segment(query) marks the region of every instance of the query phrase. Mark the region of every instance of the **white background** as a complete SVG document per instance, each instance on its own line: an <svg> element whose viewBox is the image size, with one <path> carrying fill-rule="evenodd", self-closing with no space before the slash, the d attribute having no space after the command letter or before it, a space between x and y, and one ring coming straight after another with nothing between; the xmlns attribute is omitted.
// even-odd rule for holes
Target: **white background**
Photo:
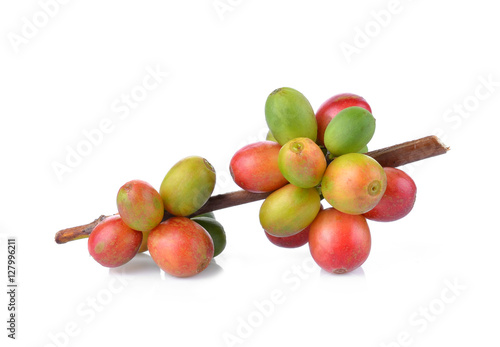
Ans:
<svg viewBox="0 0 500 347"><path fill-rule="evenodd" d="M7 274L6 237L16 236L18 245L18 340L11 341L1 323L0 345L35 346L145 345L204 346L389 346L498 345L499 282L498 277L499 254L497 146L500 99L500 21L491 1L458 2L448 1L281 1L221 0L226 12L217 12L212 1L72 1L43 9L41 4L54 2L25 0L0 4L1 41L0 88L1 221L0 283L6 293ZM405 167L419 187L415 209L405 219L391 223L371 223L372 251L363 267L348 275L331 275L312 265L307 246L293 250L276 248L266 240L258 220L259 202L215 213L225 227L228 240L227 249L200 276L181 280L163 274L146 254L113 271L100 266L88 255L86 239L57 246L53 235L60 229L89 222L100 215L116 213L115 197L119 187L130 179L143 179L157 188L171 165L188 155L203 155L215 166L219 178L216 194L237 190L228 173L229 160L238 149L265 136L264 104L268 93L281 86L294 87L306 95L315 110L332 95L344 92L358 93L370 103L378 126L370 147L375 149L437 133L451 149L448 154ZM67 165L68 152L78 148L90 151L58 180L53 163ZM84 148L85 135L107 120L109 129L98 144ZM143 81L152 69L160 72L159 82L145 94L139 94ZM7 295L0 295L0 321L8 320ZM120 100L132 92L140 101L127 108ZM349 44L357 51L348 56L341 49Z"/></svg>

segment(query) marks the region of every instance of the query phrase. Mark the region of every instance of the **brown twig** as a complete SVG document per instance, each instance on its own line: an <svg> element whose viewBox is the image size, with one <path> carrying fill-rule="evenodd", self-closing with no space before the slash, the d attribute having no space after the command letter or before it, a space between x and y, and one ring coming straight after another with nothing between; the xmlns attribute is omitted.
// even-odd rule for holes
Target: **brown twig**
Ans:
<svg viewBox="0 0 500 347"><path fill-rule="evenodd" d="M61 230L56 233L55 239L56 243L60 244L75 240L81 239L83 238L87 238L98 223L99 223L105 219L110 216L102 215L96 219L92 222L84 225L74 227Z"/></svg>
<svg viewBox="0 0 500 347"><path fill-rule="evenodd" d="M396 167L446 153L450 149L442 143L437 136L432 135L419 139L407 142L366 153L375 159L384 167Z"/></svg>
<svg viewBox="0 0 500 347"><path fill-rule="evenodd" d="M423 138L365 153L378 161L384 167L396 167L446 153L449 149L435 136L428 136ZM272 192L266 193L252 193L243 190L234 192L217 195L210 198L204 206L190 217L222 209L265 199ZM96 225L108 217L103 215L90 223L79 226L61 230L55 234L55 242L61 244L71 241L88 237ZM173 216L167 212L165 212L164 220Z"/></svg>

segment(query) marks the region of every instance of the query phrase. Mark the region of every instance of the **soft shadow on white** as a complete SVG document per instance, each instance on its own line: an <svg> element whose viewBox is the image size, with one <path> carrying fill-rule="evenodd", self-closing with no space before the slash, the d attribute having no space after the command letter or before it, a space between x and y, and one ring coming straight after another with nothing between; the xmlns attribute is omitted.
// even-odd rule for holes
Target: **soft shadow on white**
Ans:
<svg viewBox="0 0 500 347"><path fill-rule="evenodd" d="M362 267L358 267L358 268L350 272L342 274L337 274L328 272L322 269L321 268L320 275L322 277L334 278L338 278L340 279L348 277L349 279L356 280L362 280L364 281L366 279L364 271Z"/></svg>
<svg viewBox="0 0 500 347"><path fill-rule="evenodd" d="M110 269L110 274L115 275L131 275L138 276L155 277L159 276L161 270L158 266L153 260L150 255L144 253L140 253L127 263L119 267Z"/></svg>
<svg viewBox="0 0 500 347"><path fill-rule="evenodd" d="M217 264L215 259L212 259L210 263L205 270L202 271L202 272L190 277L180 278L180 280L188 281L191 280L201 280L209 278L212 278L222 273L223 272L223 268L219 265ZM175 278L177 278L166 273L162 273L162 279Z"/></svg>

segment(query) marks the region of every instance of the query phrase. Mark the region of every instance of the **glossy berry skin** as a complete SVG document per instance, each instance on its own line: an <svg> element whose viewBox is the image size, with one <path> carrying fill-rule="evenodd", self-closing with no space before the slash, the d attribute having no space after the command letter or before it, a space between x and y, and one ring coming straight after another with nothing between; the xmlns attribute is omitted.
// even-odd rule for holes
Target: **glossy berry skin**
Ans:
<svg viewBox="0 0 500 347"><path fill-rule="evenodd" d="M282 187L288 183L288 182L281 172L278 165L278 158L281 147L278 143L269 141L263 141L251 144L242 148L235 153L230 162L230 172L235 183L244 190L255 193L260 193L273 191Z"/></svg>
<svg viewBox="0 0 500 347"><path fill-rule="evenodd" d="M323 195L330 205L340 211L350 214L362 214L372 209L380 200L385 192L387 181L385 172L378 162L374 159L366 155L358 153L350 153L341 156L333 160L328 166L323 178L321 187Z"/></svg>
<svg viewBox="0 0 500 347"><path fill-rule="evenodd" d="M161 184L159 193L162 198L165 210L174 215L179 216L187 216L195 212L202 206L203 206L210 197L215 187L216 177L215 169L206 159L198 156L191 156L183 159L176 163L166 174Z"/></svg>
<svg viewBox="0 0 500 347"><path fill-rule="evenodd" d="M286 248L296 248L300 247L304 245L308 242L309 236L309 232L310 228L309 226L304 229L298 233L290 236L282 237L277 237L270 234L264 230L266 236L270 242L279 247Z"/></svg>
<svg viewBox="0 0 500 347"><path fill-rule="evenodd" d="M318 136L316 142L321 145L324 145L324 136L326 128L332 119L334 117L341 111L346 108L353 106L363 107L365 109L371 112L372 110L368 104L365 99L358 95L349 93L341 93L333 96L327 100L321 105L316 113L316 120L318 123Z"/></svg>
<svg viewBox="0 0 500 347"><path fill-rule="evenodd" d="M297 248L302 246L308 243L310 227L310 225L298 233L290 236L280 237L275 236L271 234L264 230L266 236L270 242L279 247L286 248ZM320 211L324 209L320 206Z"/></svg>
<svg viewBox="0 0 500 347"><path fill-rule="evenodd" d="M339 274L346 273L354 270L363 264L369 255L371 247L371 237L369 228L365 218L361 215L351 215L343 213L332 208L321 211L311 225L309 235L309 247L313 258L318 265L327 272Z"/></svg>
<svg viewBox="0 0 500 347"><path fill-rule="evenodd" d="M275 191L266 198L261 206L259 213L259 218L262 228L270 234L274 236L281 237L290 236L298 233L307 227L314 219L320 210L321 204L319 194L315 188L308 188L308 189L297 187L291 184L289 184Z"/></svg>
<svg viewBox="0 0 500 347"><path fill-rule="evenodd" d="M213 257L217 256L225 249L227 241L226 240L226 234L222 224L215 220L214 218L198 216L190 219L203 227L207 231L211 237L214 245L214 253Z"/></svg>
<svg viewBox="0 0 500 347"><path fill-rule="evenodd" d="M161 222L164 214L164 208L162 199L159 193L147 182L140 180L132 180L123 185L119 190L117 197L117 203L118 211L124 223L128 225L132 229L144 232L151 230Z"/></svg>
<svg viewBox="0 0 500 347"><path fill-rule="evenodd" d="M275 89L268 97L265 104L265 115L268 126L274 137L279 144L283 145L287 142L295 138L302 137L307 137L316 142L317 132L317 124L313 108L305 96L297 90L287 87Z"/></svg>
<svg viewBox="0 0 500 347"><path fill-rule="evenodd" d="M120 216L116 215L106 218L95 227L88 240L88 249L90 254L97 262L103 266L111 268L120 266L131 260L137 253L141 244L142 238L142 232L134 230L127 226L123 221Z"/></svg>
<svg viewBox="0 0 500 347"><path fill-rule="evenodd" d="M372 114L364 108L353 106L340 111L330 122L327 127L324 134L324 143L330 154L335 157L350 153L355 153L361 151L369 142L375 133L376 121Z"/></svg>
<svg viewBox="0 0 500 347"><path fill-rule="evenodd" d="M371 112L371 108L364 98L358 95L350 93L344 93L333 96L324 102L316 112L316 118L318 126L317 135L317 143L324 146L324 134L327 127L331 120L342 110L349 107L356 106L364 108Z"/></svg>
<svg viewBox="0 0 500 347"><path fill-rule="evenodd" d="M172 276L181 277L189 277L197 274L204 270L209 264L214 254L214 244L208 232L201 226L195 222L185 217L173 217L161 223L157 227L150 232L148 239L148 247L150 255L157 265L164 271Z"/></svg>
<svg viewBox="0 0 500 347"><path fill-rule="evenodd" d="M321 149L315 142L308 138L296 138L286 143L280 150L278 160L280 170L287 180L294 185L303 188L311 188L316 186L320 183L327 166L325 157Z"/></svg>
<svg viewBox="0 0 500 347"><path fill-rule="evenodd" d="M380 201L374 208L363 214L368 219L383 222L388 222L397 220L402 218L409 214L413 207L416 199L416 193L417 189L414 181L408 174L398 168L383 167L387 177L387 186L385 192Z"/></svg>

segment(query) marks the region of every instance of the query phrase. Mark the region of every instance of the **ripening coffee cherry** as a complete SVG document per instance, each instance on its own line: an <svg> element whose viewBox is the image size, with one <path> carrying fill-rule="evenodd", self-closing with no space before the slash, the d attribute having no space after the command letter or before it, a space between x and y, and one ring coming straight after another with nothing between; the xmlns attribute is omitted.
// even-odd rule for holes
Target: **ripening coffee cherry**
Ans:
<svg viewBox="0 0 500 347"><path fill-rule="evenodd" d="M353 106L342 110L331 120L326 129L324 135L324 143L329 152L334 156L338 156L349 153L356 153L363 149L369 142L373 136L375 131L375 119L369 111L361 107Z"/></svg>
<svg viewBox="0 0 500 347"><path fill-rule="evenodd" d="M285 178L294 185L303 188L311 188L317 186L321 181L327 165L323 152L315 142L308 138L296 138L286 143L281 149L279 153L278 162L280 170Z"/></svg>
<svg viewBox="0 0 500 347"><path fill-rule="evenodd" d="M401 170L396 168L385 167L384 170L387 177L387 188L379 203L372 209L364 214L367 219L384 222L394 221L402 218L409 214L413 207L416 199L416 191L417 189L414 181L408 174Z"/></svg>
<svg viewBox="0 0 500 347"><path fill-rule="evenodd" d="M117 197L117 203L118 211L124 223L128 225L132 229L144 232L151 230L161 222L164 214L164 208L162 199L160 195L149 183L139 180L132 180L123 185L119 190Z"/></svg>
<svg viewBox="0 0 500 347"><path fill-rule="evenodd" d="M268 97L265 106L265 115L268 126L274 137L281 146L287 142L295 138L302 137L308 137L315 142L317 135L317 124L313 108L305 96L297 90L286 87L274 90Z"/></svg>
<svg viewBox="0 0 500 347"><path fill-rule="evenodd" d="M364 263L368 257L371 247L371 237L369 228L365 218L361 215L351 215L343 213L332 208L321 211L311 225L309 233L309 247L313 258L318 265L326 271L332 273L341 274L353 271Z"/></svg>
<svg viewBox="0 0 500 347"><path fill-rule="evenodd" d="M375 207L382 197L385 191L387 183L386 175L383 169L377 161L366 155L358 153L349 153L334 159L328 166L325 172L321 185L321 189L323 196L331 206L340 211L349 214L362 214L370 210Z"/></svg>
<svg viewBox="0 0 500 347"><path fill-rule="evenodd" d="M288 182L281 172L278 165L278 157L281 147L278 143L269 141L262 141L256 143L250 144L242 148L235 153L230 162L230 172L235 183L244 190L255 193L260 193L273 191L287 184Z"/></svg>
<svg viewBox="0 0 500 347"><path fill-rule="evenodd" d="M148 240L148 247L150 255L157 265L164 271L172 276L181 277L189 277L197 274L203 271L209 265L214 253L214 247L212 239L206 230L200 225L186 217L173 217L161 223L154 229L150 233Z"/></svg>
<svg viewBox="0 0 500 347"><path fill-rule="evenodd" d="M197 156L192 156L183 159L176 163L167 173L160 187L160 194L162 198L165 209L170 213L177 216L187 216L195 212L204 205L211 195L215 187L216 176L213 166L204 158Z"/></svg>
<svg viewBox="0 0 500 347"><path fill-rule="evenodd" d="M142 232L132 229L125 224L119 215L114 215L107 218L98 224L92 231L88 240L88 249L90 254L97 262L103 266L111 268L120 266L131 260L137 253L141 244L142 238Z"/></svg>
<svg viewBox="0 0 500 347"><path fill-rule="evenodd" d="M211 237L214 245L214 253L213 257L217 256L225 249L226 245L226 234L222 224L217 221L213 218L198 216L190 219L203 227L207 231Z"/></svg>
<svg viewBox="0 0 500 347"><path fill-rule="evenodd" d="M267 197L261 206L259 214L260 223L264 230L274 236L290 236L296 234L307 227L313 221L320 209L320 197L318 191L314 188L306 189L289 184L277 190Z"/></svg>
<svg viewBox="0 0 500 347"><path fill-rule="evenodd" d="M330 122L338 113L344 109L349 107L356 106L364 108L370 112L372 112L370 107L364 98L358 95L350 93L343 93L334 96L325 101L319 108L316 113L316 119L318 124L318 128L317 143L324 146L324 134L327 127Z"/></svg>

